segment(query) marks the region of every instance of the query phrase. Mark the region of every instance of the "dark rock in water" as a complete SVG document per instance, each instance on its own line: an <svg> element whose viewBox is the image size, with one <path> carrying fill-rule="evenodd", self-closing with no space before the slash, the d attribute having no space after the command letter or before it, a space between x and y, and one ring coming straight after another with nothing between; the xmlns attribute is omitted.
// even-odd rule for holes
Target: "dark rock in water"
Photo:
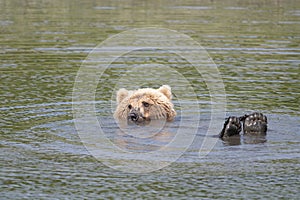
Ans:
<svg viewBox="0 0 300 200"><path fill-rule="evenodd" d="M243 129L244 135L266 135L267 129L267 117L261 113L256 112L249 115L245 115L241 117L240 116L240 121L244 122L243 123Z"/></svg>

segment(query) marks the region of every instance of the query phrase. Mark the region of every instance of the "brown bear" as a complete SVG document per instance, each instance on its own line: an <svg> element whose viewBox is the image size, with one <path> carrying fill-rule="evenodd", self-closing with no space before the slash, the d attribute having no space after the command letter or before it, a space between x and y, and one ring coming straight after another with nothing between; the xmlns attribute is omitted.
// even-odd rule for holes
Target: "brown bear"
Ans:
<svg viewBox="0 0 300 200"><path fill-rule="evenodd" d="M241 122L243 122L243 129L244 135L266 135L267 129L267 117L263 114L258 112L254 112L254 113L245 115L240 117L230 116L232 117L227 118L225 122L222 130L219 135L220 138L227 138L233 136L239 135L242 129Z"/></svg>
<svg viewBox="0 0 300 200"><path fill-rule="evenodd" d="M167 85L164 85L157 89L150 88L146 88L135 90L129 91L123 88L118 91L116 99L117 101L117 107L114 114L114 118L118 120L127 120L138 124L143 123L156 119L163 119L167 121L172 121L176 115L176 111L174 109L173 103L171 102L172 98L171 88Z"/></svg>

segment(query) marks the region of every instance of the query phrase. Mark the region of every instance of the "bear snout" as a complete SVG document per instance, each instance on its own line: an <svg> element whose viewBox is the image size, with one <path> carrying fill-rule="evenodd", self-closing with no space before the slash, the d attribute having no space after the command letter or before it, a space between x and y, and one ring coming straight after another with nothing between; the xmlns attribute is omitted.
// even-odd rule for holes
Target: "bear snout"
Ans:
<svg viewBox="0 0 300 200"><path fill-rule="evenodd" d="M138 110L134 109L132 109L128 114L128 120L133 122L135 123L139 123L143 122L144 123L145 121L149 121L150 119L145 118L143 114Z"/></svg>
<svg viewBox="0 0 300 200"><path fill-rule="evenodd" d="M129 114L129 118L133 121L138 121L139 117L139 115L135 112L130 112Z"/></svg>

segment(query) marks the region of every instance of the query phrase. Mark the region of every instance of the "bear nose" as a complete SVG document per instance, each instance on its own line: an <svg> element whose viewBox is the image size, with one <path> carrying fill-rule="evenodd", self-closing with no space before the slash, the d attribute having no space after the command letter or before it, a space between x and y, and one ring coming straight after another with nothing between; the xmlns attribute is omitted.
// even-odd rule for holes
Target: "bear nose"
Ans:
<svg viewBox="0 0 300 200"><path fill-rule="evenodd" d="M137 121L139 117L138 114L137 114L133 112L131 113L130 114L130 119L133 121Z"/></svg>

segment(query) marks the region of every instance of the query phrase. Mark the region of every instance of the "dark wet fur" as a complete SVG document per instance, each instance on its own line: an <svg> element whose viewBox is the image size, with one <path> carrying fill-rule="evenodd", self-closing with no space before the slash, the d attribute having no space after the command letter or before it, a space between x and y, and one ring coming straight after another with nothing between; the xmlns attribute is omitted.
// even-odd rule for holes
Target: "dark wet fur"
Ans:
<svg viewBox="0 0 300 200"><path fill-rule="evenodd" d="M232 117L227 118L225 122L222 130L220 134L219 135L220 138L224 138L229 137L236 135L240 135L239 134L241 130L241 126L240 119L234 116L230 116Z"/></svg>
<svg viewBox="0 0 300 200"><path fill-rule="evenodd" d="M243 123L243 131L245 135L266 135L267 129L267 117L261 113L256 112L249 115L245 115L241 117L240 116L240 121L244 122Z"/></svg>
<svg viewBox="0 0 300 200"><path fill-rule="evenodd" d="M266 135L267 129L267 117L261 113L255 112L254 113L247 115L247 114L243 116L239 117L231 116L227 118L225 122L222 130L219 135L220 138L228 138L233 136L237 136L240 134L241 130L241 122L243 125L243 131L244 135Z"/></svg>

